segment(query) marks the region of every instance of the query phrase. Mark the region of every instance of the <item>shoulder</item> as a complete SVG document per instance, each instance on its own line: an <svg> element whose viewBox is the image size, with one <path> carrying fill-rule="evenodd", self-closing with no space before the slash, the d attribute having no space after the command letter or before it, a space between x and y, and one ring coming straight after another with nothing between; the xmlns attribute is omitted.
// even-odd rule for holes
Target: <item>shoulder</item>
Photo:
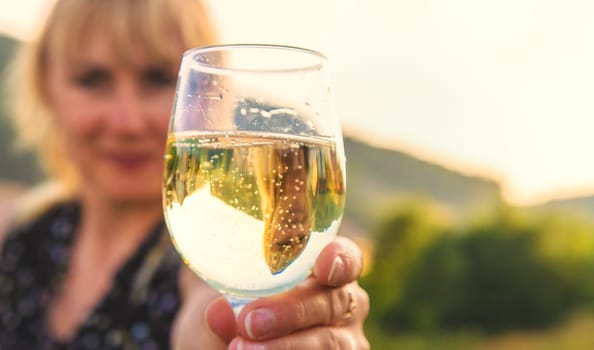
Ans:
<svg viewBox="0 0 594 350"><path fill-rule="evenodd" d="M36 250L41 254L45 254L38 250L45 250L51 245L52 241L59 241L66 240L72 231L73 227L77 224L79 215L79 205L75 202L62 202L54 204L26 220L20 221L12 226L7 232L2 243L2 260L20 260L19 257L28 251L28 255L35 255Z"/></svg>
<svg viewBox="0 0 594 350"><path fill-rule="evenodd" d="M73 217L67 218L71 205L61 204L50 207L34 219L15 226L9 231L2 244L0 256L0 279L6 282L4 288L0 288L0 300L10 298L14 301L24 297L23 290L29 292L42 289L49 286L57 270L55 268L64 257L66 252L64 242L68 241L68 236L62 228L73 224Z"/></svg>
<svg viewBox="0 0 594 350"><path fill-rule="evenodd" d="M25 188L20 184L4 181L0 181L0 243L9 227L14 216L15 204L20 196L25 192Z"/></svg>
<svg viewBox="0 0 594 350"><path fill-rule="evenodd" d="M22 194L14 201L14 208L10 222L11 227L20 226L25 226L43 216L54 208L60 206L62 203L73 202L74 194L70 191L62 184L56 181L51 180L33 187Z"/></svg>
<svg viewBox="0 0 594 350"><path fill-rule="evenodd" d="M37 227L60 214L60 211L67 210L67 203L72 203L74 196L66 190L64 186L57 182L53 181L47 181L19 194L18 198L11 201L14 207L11 212L10 218L5 222L6 230L5 228L6 235L10 237L33 230Z"/></svg>

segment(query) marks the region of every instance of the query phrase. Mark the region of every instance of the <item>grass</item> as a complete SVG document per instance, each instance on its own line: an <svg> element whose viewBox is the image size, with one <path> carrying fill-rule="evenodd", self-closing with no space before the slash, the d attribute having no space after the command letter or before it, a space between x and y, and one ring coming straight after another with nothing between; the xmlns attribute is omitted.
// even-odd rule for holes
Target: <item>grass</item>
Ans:
<svg viewBox="0 0 594 350"><path fill-rule="evenodd" d="M408 334L401 334L387 335L372 325L368 325L366 331L373 349L392 350L402 349L413 350L543 350L575 350L594 349L594 314L576 314L564 323L550 329L535 331L517 331L495 336L485 336L470 332L448 333L440 333L428 335Z"/></svg>

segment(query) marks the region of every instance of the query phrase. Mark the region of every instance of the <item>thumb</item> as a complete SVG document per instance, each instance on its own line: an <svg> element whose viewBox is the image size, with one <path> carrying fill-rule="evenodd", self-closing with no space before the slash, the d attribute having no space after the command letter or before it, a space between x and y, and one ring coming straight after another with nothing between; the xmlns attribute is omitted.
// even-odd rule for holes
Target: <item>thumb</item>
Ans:
<svg viewBox="0 0 594 350"><path fill-rule="evenodd" d="M231 307L224 297L220 296L212 301L207 307L205 313L207 323L212 332L222 339L227 344L237 335L236 320L234 313Z"/></svg>
<svg viewBox="0 0 594 350"><path fill-rule="evenodd" d="M314 268L314 275L318 281L324 285L336 287L350 283L358 279L361 273L363 264L362 256L362 252L355 242L339 235L336 239L325 247L317 258Z"/></svg>

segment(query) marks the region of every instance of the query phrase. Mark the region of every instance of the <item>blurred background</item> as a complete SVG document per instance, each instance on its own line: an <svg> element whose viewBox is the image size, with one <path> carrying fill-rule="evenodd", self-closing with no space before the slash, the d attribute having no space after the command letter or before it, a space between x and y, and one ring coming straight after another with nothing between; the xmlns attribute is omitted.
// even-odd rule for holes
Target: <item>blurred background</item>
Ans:
<svg viewBox="0 0 594 350"><path fill-rule="evenodd" d="M211 0L209 4L226 42L255 42L303 46L324 52L330 60L337 109L344 125L347 159L347 208L341 233L354 238L365 251L365 273L361 282L370 293L372 310L366 328L374 349L594 349L594 163L591 156L594 146L594 20L594 3L586 0L511 0L487 1L465 0L351 0L253 1ZM33 157L12 147L13 136L4 107L5 101L0 99L0 231L17 195L43 179ZM20 43L29 39L53 0L0 0L0 70Z"/></svg>

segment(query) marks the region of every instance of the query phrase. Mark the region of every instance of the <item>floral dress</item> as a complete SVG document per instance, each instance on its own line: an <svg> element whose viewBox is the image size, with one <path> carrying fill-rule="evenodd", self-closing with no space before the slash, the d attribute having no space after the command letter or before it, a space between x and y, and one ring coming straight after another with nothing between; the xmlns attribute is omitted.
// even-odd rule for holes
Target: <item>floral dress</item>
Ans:
<svg viewBox="0 0 594 350"><path fill-rule="evenodd" d="M55 206L32 223L14 230L6 237L0 258L0 350L20 349L129 349L148 350L169 348L169 341L172 323L180 304L178 282L181 260L173 249L163 223L155 227L133 256L128 259L116 274L111 288L68 342L59 342L50 336L46 323L48 304L65 278L74 237L80 218L80 206L76 201Z"/></svg>

